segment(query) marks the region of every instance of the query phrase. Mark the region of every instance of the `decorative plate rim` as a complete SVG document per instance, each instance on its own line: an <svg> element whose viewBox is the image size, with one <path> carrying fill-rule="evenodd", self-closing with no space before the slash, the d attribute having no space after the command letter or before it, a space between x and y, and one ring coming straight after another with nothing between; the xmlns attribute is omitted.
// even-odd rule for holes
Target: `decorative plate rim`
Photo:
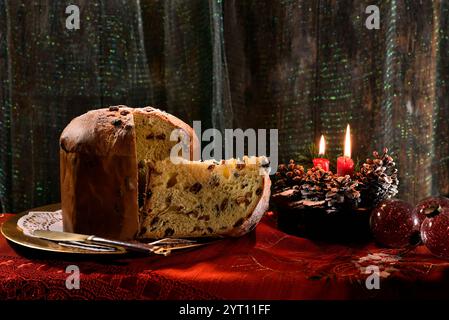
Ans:
<svg viewBox="0 0 449 320"><path fill-rule="evenodd" d="M1 234L8 240L20 246L32 249L56 253L63 253L81 255L122 255L127 253L126 250L119 248L115 251L96 251L85 249L81 249L62 246L54 242L48 240L42 239L24 234L23 230L18 225L18 220L34 211L55 211L60 210L60 204L54 204L47 206L32 209L16 214L11 217L2 224L0 230Z"/></svg>

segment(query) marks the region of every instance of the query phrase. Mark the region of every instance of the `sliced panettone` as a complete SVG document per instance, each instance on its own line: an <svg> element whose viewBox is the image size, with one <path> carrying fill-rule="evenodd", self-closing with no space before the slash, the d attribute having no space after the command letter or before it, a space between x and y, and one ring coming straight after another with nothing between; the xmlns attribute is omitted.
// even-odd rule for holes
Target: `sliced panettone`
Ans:
<svg viewBox="0 0 449 320"><path fill-rule="evenodd" d="M258 223L267 208L270 194L270 179L265 166L269 163L265 157L246 157L241 161L233 159L218 163L213 161L198 162L194 161L181 161L176 165L169 159L149 164L149 176L147 188L147 199L143 212L140 237L144 238L237 236L247 233Z"/></svg>

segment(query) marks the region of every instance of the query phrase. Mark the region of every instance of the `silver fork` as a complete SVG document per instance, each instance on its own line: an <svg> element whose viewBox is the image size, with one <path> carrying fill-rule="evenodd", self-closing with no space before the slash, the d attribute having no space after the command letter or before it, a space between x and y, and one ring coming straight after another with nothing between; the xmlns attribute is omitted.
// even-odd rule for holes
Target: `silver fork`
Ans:
<svg viewBox="0 0 449 320"><path fill-rule="evenodd" d="M57 243L63 246L72 247L93 251L115 251L117 245L129 249L133 251L150 252L155 254L167 256L174 250L186 249L204 245L204 243L199 243L195 240L181 239L166 238L147 243L131 243L115 241L111 241L108 245L107 239L102 239L102 244L96 243L95 244L77 241L61 242Z"/></svg>
<svg viewBox="0 0 449 320"><path fill-rule="evenodd" d="M166 255L170 254L172 250L180 250L185 249L202 246L206 244L207 243L201 242L201 243L195 240L178 238L164 238L159 240L158 240L148 243L148 245L159 247L158 254L161 254Z"/></svg>

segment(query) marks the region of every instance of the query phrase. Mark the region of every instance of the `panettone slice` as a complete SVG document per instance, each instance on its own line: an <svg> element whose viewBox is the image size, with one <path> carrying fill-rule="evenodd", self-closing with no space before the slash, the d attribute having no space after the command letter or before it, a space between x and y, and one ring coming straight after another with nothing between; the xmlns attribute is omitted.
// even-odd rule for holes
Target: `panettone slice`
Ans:
<svg viewBox="0 0 449 320"><path fill-rule="evenodd" d="M234 159L219 162L211 161L200 162L183 160L176 164L169 159L149 164L149 178L146 192L147 196L145 206L142 212L141 238L188 237L205 237L240 236L252 230L260 220L263 214L267 210L270 194L270 180L266 166L268 162L265 157L246 157L241 161Z"/></svg>

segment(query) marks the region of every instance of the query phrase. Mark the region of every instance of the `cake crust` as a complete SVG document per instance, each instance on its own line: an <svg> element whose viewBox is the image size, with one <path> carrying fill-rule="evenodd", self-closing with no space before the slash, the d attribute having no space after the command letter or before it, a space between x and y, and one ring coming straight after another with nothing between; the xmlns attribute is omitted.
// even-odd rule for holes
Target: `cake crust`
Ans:
<svg viewBox="0 0 449 320"><path fill-rule="evenodd" d="M255 207L251 212L251 213L247 218L242 224L241 226L236 227L229 231L226 235L234 237L238 237L243 235L253 230L257 225L260 221L264 214L268 210L271 191L271 180L267 172L263 177L263 190L262 195Z"/></svg>

